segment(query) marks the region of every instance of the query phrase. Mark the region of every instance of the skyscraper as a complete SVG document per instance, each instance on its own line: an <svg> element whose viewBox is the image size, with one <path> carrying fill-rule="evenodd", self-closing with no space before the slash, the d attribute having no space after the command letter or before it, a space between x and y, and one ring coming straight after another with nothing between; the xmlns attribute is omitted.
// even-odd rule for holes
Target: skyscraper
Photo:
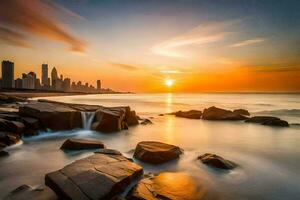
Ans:
<svg viewBox="0 0 300 200"><path fill-rule="evenodd" d="M48 64L42 64L42 78L41 76L42 80L42 85L45 86L49 86L50 84L50 82L48 82Z"/></svg>
<svg viewBox="0 0 300 200"><path fill-rule="evenodd" d="M53 88L55 89L56 87L56 82L58 78L58 74L56 69L54 66L51 72L51 79L52 85L51 83L52 87Z"/></svg>
<svg viewBox="0 0 300 200"><path fill-rule="evenodd" d="M14 86L14 63L9 61L4 61L6 60L2 61L2 88L13 88Z"/></svg>
<svg viewBox="0 0 300 200"><path fill-rule="evenodd" d="M97 90L100 91L101 91L101 80L97 80Z"/></svg>

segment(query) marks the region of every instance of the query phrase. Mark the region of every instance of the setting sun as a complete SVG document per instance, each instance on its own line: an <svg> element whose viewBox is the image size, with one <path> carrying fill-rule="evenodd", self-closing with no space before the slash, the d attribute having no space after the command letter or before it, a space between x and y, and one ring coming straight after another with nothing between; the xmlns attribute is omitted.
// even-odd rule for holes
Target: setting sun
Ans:
<svg viewBox="0 0 300 200"><path fill-rule="evenodd" d="M174 82L174 80L170 79L166 79L165 81L165 85L169 87L173 86Z"/></svg>

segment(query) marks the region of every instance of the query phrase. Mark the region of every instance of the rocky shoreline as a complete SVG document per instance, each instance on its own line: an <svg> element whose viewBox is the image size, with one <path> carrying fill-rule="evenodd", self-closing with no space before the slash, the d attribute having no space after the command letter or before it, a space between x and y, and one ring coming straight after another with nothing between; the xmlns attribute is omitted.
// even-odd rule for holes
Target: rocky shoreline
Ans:
<svg viewBox="0 0 300 200"><path fill-rule="evenodd" d="M155 141L142 141L137 144L132 157L141 162L135 163L133 159L125 157L118 150L108 149L102 141L98 140L68 138L61 146L61 151L79 151L89 149L95 151L93 155L77 160L56 171L50 172L45 175L45 187L37 188L26 185L20 186L8 194L4 199L9 200L25 199L42 200L67 199L84 200L96 199L111 200L123 199L132 200L159 200L163 199L178 200L198 200L205 199L208 194L205 184L200 186L193 182L192 178L185 174L174 172L163 172L159 174L144 174L143 163L158 165L179 159L184 152L180 147ZM104 133L118 132L139 124L144 125L152 124L151 120L139 118L134 110L127 106L113 107L107 107L95 105L69 104L45 100L29 101L25 99L3 97L1 102L6 106L14 105L15 111L0 112L0 156L9 156L4 147L15 144L21 140L23 136L36 135L41 130L71 130L77 128L87 128ZM289 123L276 117L266 116L251 116L247 110L239 109L232 111L214 107L210 107L202 111L196 110L174 112L169 114L189 119L208 120L243 121L249 123L256 123L271 126L288 127ZM240 166L236 163L211 153L197 155L196 161L217 170L233 170ZM181 187L182 182L190 186L186 191L179 191L175 188Z"/></svg>

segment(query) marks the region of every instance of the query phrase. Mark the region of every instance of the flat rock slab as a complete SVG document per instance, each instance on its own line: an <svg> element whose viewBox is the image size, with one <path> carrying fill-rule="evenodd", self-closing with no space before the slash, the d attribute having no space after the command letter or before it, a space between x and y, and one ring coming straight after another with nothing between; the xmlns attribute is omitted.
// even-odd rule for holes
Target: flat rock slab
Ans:
<svg viewBox="0 0 300 200"><path fill-rule="evenodd" d="M157 176L145 178L140 181L131 191L126 198L128 200L200 200L204 199L207 193L207 190L205 186L197 184L190 176L184 173L176 173L164 172Z"/></svg>
<svg viewBox="0 0 300 200"><path fill-rule="evenodd" d="M34 188L28 185L23 185L10 192L5 198L4 196L4 200L57 200L57 197L54 192L47 187L41 188Z"/></svg>
<svg viewBox="0 0 300 200"><path fill-rule="evenodd" d="M179 158L180 154L182 154L182 152L180 148L176 146L164 143L152 141L144 141L139 143L138 143L135 149L134 154L134 158L135 158L144 162L145 162L153 164L159 164L163 163Z"/></svg>
<svg viewBox="0 0 300 200"><path fill-rule="evenodd" d="M219 156L215 154L207 153L198 157L198 159L202 161L202 163L206 164L213 167L221 169L226 169L226 170L235 168L237 165L233 162L225 159L220 156Z"/></svg>
<svg viewBox="0 0 300 200"><path fill-rule="evenodd" d="M81 150L90 149L105 148L105 146L101 141L97 140L88 139L70 138L72 139L67 139L62 145L60 148L60 149L67 150Z"/></svg>
<svg viewBox="0 0 300 200"><path fill-rule="evenodd" d="M143 171L142 167L132 162L128 161L128 159L121 155L113 155L97 153L86 158L78 160L57 171L45 175L45 184L53 190L61 199L84 200L108 200L124 191L126 187L142 175Z"/></svg>

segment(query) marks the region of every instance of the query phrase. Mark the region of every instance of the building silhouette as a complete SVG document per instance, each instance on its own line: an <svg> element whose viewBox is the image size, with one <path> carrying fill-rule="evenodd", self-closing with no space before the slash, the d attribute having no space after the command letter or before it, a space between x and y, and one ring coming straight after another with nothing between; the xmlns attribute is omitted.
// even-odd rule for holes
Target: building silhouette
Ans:
<svg viewBox="0 0 300 200"><path fill-rule="evenodd" d="M54 66L51 72L51 85L53 89L56 89L56 83L58 79L58 75L57 71L55 67Z"/></svg>
<svg viewBox="0 0 300 200"><path fill-rule="evenodd" d="M97 80L97 91L101 91L101 80Z"/></svg>
<svg viewBox="0 0 300 200"><path fill-rule="evenodd" d="M48 64L42 64L42 73L41 80L42 80L41 82L43 86L49 86L50 84L48 76Z"/></svg>
<svg viewBox="0 0 300 200"><path fill-rule="evenodd" d="M7 60L8 61L3 60L5 61L2 61L2 80L1 87L4 88L14 88L14 63Z"/></svg>

